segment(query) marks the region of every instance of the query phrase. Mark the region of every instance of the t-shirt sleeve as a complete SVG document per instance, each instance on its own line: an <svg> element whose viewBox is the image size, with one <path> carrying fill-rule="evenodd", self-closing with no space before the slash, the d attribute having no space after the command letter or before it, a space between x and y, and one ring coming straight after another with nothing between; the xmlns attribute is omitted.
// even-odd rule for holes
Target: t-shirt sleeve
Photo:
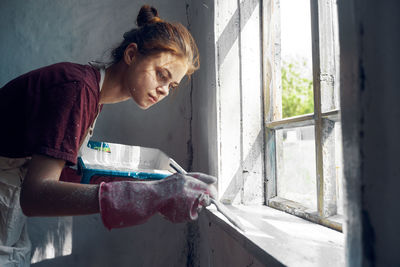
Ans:
<svg viewBox="0 0 400 267"><path fill-rule="evenodd" d="M67 161L68 165L77 164L77 155L81 144L94 117L96 102L92 93L85 85L77 81L63 83L41 91L40 95L34 97L41 97L34 108L38 111L31 113L38 117L31 120L34 124L29 125L29 132L33 133L29 137L37 140L31 140L30 144L34 144L33 153L42 154Z"/></svg>

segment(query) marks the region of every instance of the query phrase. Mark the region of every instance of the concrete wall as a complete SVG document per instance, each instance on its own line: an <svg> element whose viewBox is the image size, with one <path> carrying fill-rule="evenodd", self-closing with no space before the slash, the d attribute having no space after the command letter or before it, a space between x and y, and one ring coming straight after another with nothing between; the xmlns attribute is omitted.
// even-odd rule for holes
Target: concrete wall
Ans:
<svg viewBox="0 0 400 267"><path fill-rule="evenodd" d="M261 73L260 0L248 0L246 1L215 1L215 38L217 90L216 89L218 129L216 137L218 141L218 185L219 197L222 202L229 203L262 204L264 201L263 192L263 127Z"/></svg>
<svg viewBox="0 0 400 267"><path fill-rule="evenodd" d="M210 0L204 1L197 1L193 0L189 2L189 17L190 29L197 43L200 53L200 68L192 79L193 88L191 98L193 110L192 123L193 157L193 170L201 171L216 175L218 166L217 161L218 142L217 137L217 122L218 118L217 107L216 60L214 25L215 17L214 1Z"/></svg>
<svg viewBox="0 0 400 267"><path fill-rule="evenodd" d="M346 245L347 266L399 266L400 262L399 246L400 236L398 204L400 200L400 166L399 162L400 110L399 70L400 54L399 15L400 1L344 0L338 1L339 11L341 54L341 97L343 136L343 146L345 174L345 192L347 220L345 230L347 238Z"/></svg>
<svg viewBox="0 0 400 267"><path fill-rule="evenodd" d="M275 267L282 267L283 265L278 263L277 261L272 258L267 260L264 262L259 261L243 244L243 243L233 237L231 233L219 225L211 221L209 216L215 216L208 213L209 217L204 214L199 218L198 225L200 233L199 238L199 245L196 247L198 251L197 254L199 255L195 266L223 267L224 266L240 267L245 266L260 267L264 266Z"/></svg>
<svg viewBox="0 0 400 267"><path fill-rule="evenodd" d="M201 54L201 68L193 78L193 92L192 96L193 110L193 169L203 171L218 176L219 199L226 202L262 203L262 150L261 75L260 42L254 41L260 37L259 12L259 1L228 1L194 1L189 1L190 28L199 46ZM198 221L188 227L189 266L263 266L267 263L260 262L236 240L219 225L212 224L207 216L203 212ZM268 266L281 266L272 264Z"/></svg>
<svg viewBox="0 0 400 267"><path fill-rule="evenodd" d="M191 100L193 107L192 135L193 145L193 169L203 171L218 176L218 187L221 199L226 202L257 203L263 203L263 184L262 150L263 142L261 82L261 44L259 40L260 34L260 1L256 0L249 1L189 1L189 8L190 28L199 46L201 54L201 67L192 80L193 87Z"/></svg>
<svg viewBox="0 0 400 267"><path fill-rule="evenodd" d="M22 0L8 0L0 2L0 30L1 34L0 51L0 87L13 78L30 70L54 63L64 61L83 63L96 59L106 59L109 53L122 39L122 34L133 27L140 7L144 3L153 4L157 7L162 18L180 22L187 26L186 3L178 0L174 1L83 0L63 0L59 1L45 0L26 1ZM142 226L109 232L104 229L97 215L89 216L58 218L30 218L30 232L33 244L34 259L37 266L85 266L164 266L184 266L187 260L186 224L174 225L157 216ZM192 113L190 100L191 92L190 82L178 90L178 92L151 109L142 112L132 101L105 106L98 120L93 139L119 143L155 147L159 148L175 159L185 168L190 168L191 162L190 126Z"/></svg>
<svg viewBox="0 0 400 267"><path fill-rule="evenodd" d="M83 216L51 218L30 218L29 230L33 247L32 267L50 267L55 266L66 267L75 266L79 267L142 266L165 266L178 267L185 266L188 259L188 248L186 240L187 228L186 224L173 224L156 215L145 224L129 228L106 230L97 215Z"/></svg>

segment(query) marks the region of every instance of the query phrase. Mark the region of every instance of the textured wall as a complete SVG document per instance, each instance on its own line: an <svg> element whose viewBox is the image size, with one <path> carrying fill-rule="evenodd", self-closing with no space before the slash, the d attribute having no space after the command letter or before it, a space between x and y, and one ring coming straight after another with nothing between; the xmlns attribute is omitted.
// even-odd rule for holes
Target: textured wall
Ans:
<svg viewBox="0 0 400 267"><path fill-rule="evenodd" d="M198 43L201 54L201 68L193 78L193 90L192 94L193 112L192 134L193 146L193 169L207 172L218 176L218 186L220 197L227 197L234 196L230 200L236 197L243 202L260 202L260 195L254 197L250 195L242 199L241 190L245 191L252 186L261 186L261 165L259 161L261 153L257 148L262 146L260 97L260 61L254 60L259 57L260 49L259 42L254 42L258 35L259 25L258 17L259 11L258 1L241 1L241 14L236 1L199 1L193 0L189 1L190 27ZM236 240L228 233L218 225L212 224L204 211L196 223L190 224L187 229L188 266L265 266L260 262ZM248 130L241 135L240 131L241 123ZM247 106L242 109L240 103L242 99ZM240 166L243 160L245 174ZM239 21L242 30L239 34Z"/></svg>
<svg viewBox="0 0 400 267"><path fill-rule="evenodd" d="M189 16L190 28L197 42L200 53L200 70L194 75L192 80L193 88L191 99L193 107L192 126L193 158L193 169L217 175L217 145L218 147L217 134L216 75L216 71L214 27L214 1L197 1L193 0L189 1Z"/></svg>
<svg viewBox="0 0 400 267"><path fill-rule="evenodd" d="M399 141L400 131L399 121L400 115L400 107L398 103L400 96L399 84L400 38L398 31L400 24L398 13L400 9L400 1L349 1L339 1L340 40L341 44L341 95L343 135L343 148L345 168L345 196L347 200L347 221L346 225L347 239L347 266L400 266L400 257L398 246L400 239L400 229L397 224L400 219L398 211L400 180L400 172L399 157L400 145Z"/></svg>
<svg viewBox="0 0 400 267"><path fill-rule="evenodd" d="M148 266L166 266L177 267L186 266L188 250L184 238L186 234L186 225L169 223L159 216L154 216L145 224L130 228L116 229L109 231L103 227L99 216L95 215L62 218L72 222L71 227L62 227L62 220L58 218L50 218L45 220L41 218L31 218L30 231L31 235L36 232L41 234L32 237L34 256L32 267L50 267L54 266L65 267L73 266L82 267L94 267L127 266L131 267ZM71 249L70 253L60 253L63 248L65 252ZM50 255L46 261L42 259Z"/></svg>

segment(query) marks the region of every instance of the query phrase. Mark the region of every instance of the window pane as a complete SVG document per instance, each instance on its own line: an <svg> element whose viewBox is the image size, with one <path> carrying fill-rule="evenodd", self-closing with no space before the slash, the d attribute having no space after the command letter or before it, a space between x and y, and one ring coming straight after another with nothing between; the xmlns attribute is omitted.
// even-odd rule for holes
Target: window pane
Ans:
<svg viewBox="0 0 400 267"><path fill-rule="evenodd" d="M310 126L291 129L277 130L277 194L279 197L298 202L307 207L316 210L317 206L316 178L314 126Z"/></svg>
<svg viewBox="0 0 400 267"><path fill-rule="evenodd" d="M342 139L341 128L341 124L342 123L339 122L335 123L335 154L336 176L336 185L337 207L337 213L343 215L343 172L342 151Z"/></svg>
<svg viewBox="0 0 400 267"><path fill-rule="evenodd" d="M310 113L313 113L313 94L312 71L312 60L311 29L310 0L280 0L281 22L281 73L282 95L282 118L289 117Z"/></svg>

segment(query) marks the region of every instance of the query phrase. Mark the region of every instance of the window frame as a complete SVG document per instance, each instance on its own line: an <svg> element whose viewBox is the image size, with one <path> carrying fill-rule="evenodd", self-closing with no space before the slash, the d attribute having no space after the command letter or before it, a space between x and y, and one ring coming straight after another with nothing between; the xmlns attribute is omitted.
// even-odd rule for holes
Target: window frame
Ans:
<svg viewBox="0 0 400 267"><path fill-rule="evenodd" d="M280 58L280 9L279 0L263 0L261 8L262 16L262 33L264 120L265 140L265 201L268 206L278 209L339 231L342 231L343 216L337 214L335 151L335 138L334 131L335 123L340 122L340 112L338 102L339 70L339 52L337 43L338 33L336 9L335 11L336 0L323 1L319 0L310 0L312 41L312 57L314 104L314 113L282 119L282 108ZM315 135L317 202L317 210L311 210L296 202L277 196L277 150L279 139L276 133L277 130L308 126L314 125Z"/></svg>

